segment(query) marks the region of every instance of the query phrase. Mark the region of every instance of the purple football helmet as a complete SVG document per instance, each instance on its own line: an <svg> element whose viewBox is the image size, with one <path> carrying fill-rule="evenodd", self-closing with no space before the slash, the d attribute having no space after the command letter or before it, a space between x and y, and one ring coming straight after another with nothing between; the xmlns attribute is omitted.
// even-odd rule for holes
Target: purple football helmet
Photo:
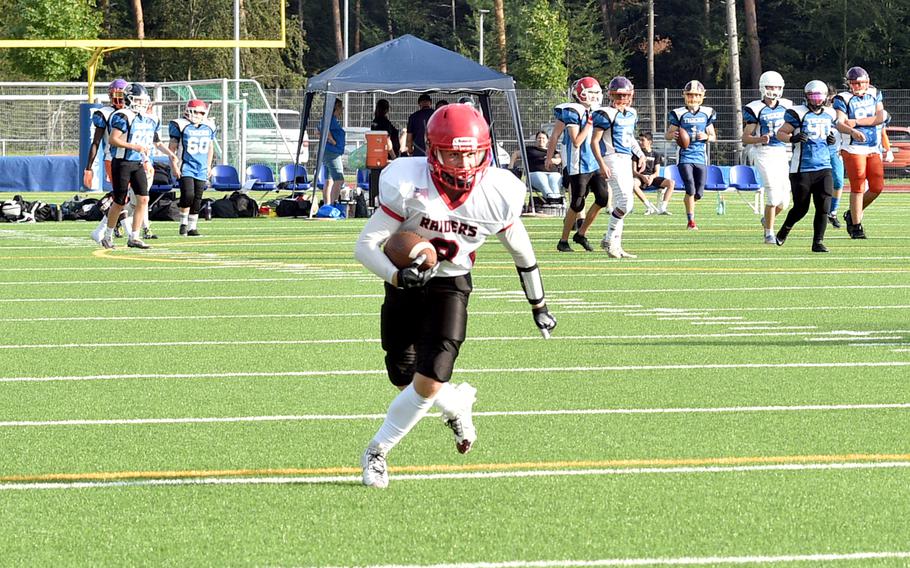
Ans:
<svg viewBox="0 0 910 568"><path fill-rule="evenodd" d="M870 83L870 79L866 70L858 66L854 66L847 71L846 80L852 93L857 96L863 96L868 88Z"/></svg>
<svg viewBox="0 0 910 568"><path fill-rule="evenodd" d="M631 81L622 75L612 78L608 86L608 93L612 100L615 107L621 107L631 104L632 99L634 92L634 87Z"/></svg>

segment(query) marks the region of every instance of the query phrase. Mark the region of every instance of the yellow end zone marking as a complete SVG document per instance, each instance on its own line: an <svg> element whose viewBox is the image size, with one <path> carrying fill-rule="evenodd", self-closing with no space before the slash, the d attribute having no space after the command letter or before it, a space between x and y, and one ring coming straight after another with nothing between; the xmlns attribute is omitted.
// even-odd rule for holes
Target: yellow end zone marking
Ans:
<svg viewBox="0 0 910 568"><path fill-rule="evenodd" d="M910 454L840 454L834 455L758 456L699 458L674 458L566 461L469 464L456 465L448 464L401 466L389 466L391 473L448 473L481 472L486 473L521 470L528 471L541 471L565 469L620 468L767 465L782 465L816 463L832 463L910 461ZM323 468L278 468L211 470L95 472L79 473L58 473L0 476L0 482L99 481L143 479L178 479L230 477L289 476L324 476L360 474L360 467L327 467Z"/></svg>

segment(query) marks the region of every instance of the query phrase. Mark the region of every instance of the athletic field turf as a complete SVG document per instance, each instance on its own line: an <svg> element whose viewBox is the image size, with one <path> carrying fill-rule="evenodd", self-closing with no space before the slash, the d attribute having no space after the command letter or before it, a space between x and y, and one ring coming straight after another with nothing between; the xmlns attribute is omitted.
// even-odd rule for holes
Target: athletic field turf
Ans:
<svg viewBox="0 0 910 568"><path fill-rule="evenodd" d="M827 255L810 253L811 218L799 224L784 247L764 246L757 216L730 194L725 216L715 215L712 194L700 205L699 232L687 232L680 200L673 201L671 218L631 214L623 244L640 259L617 261L600 252L563 254L554 251L561 219L527 219L558 328L547 342L536 331L510 257L494 239L478 255L468 334L453 380L476 385L478 441L471 454L460 456L438 415L426 418L390 455L391 485L385 492L360 486L359 457L396 392L386 379L377 328L382 284L353 261L352 247L363 221L322 222L269 218L205 222L201 239L177 239L175 224L158 223L152 251L102 250L87 238L93 223L0 224L0 515L0 566L332 566L443 565L504 567L772 564L906 566L910 559L910 194L886 194L867 212L867 241L850 241L843 230L829 230ZM604 215L590 235L595 243L607 223Z"/></svg>

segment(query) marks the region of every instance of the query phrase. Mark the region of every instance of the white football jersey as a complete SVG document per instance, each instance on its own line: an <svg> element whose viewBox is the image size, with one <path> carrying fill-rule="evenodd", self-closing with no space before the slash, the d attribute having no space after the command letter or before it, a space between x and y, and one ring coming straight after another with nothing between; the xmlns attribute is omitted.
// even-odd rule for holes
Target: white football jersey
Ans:
<svg viewBox="0 0 910 568"><path fill-rule="evenodd" d="M400 229L416 232L432 243L437 250L439 265L438 276L452 277L468 273L474 264L476 252L488 236L504 231L520 218L526 194L526 186L507 169L488 167L477 185L454 202L436 188L432 181L426 158L403 158L392 161L383 171L379 181L379 193L382 211L402 223Z"/></svg>

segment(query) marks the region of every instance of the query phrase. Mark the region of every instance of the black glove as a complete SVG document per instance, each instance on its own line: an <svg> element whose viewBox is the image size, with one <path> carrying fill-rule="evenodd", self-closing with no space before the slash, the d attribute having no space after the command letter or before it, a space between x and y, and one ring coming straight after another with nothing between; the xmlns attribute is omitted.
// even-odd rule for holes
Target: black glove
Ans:
<svg viewBox="0 0 910 568"><path fill-rule="evenodd" d="M551 314L549 312L545 304L544 306L532 308L532 312L536 326L537 326L544 338L549 338L549 332L555 328L557 324L555 317Z"/></svg>
<svg viewBox="0 0 910 568"><path fill-rule="evenodd" d="M790 139L791 143L802 143L807 142L809 138L807 134L801 131L801 132L792 135Z"/></svg>
<svg viewBox="0 0 910 568"><path fill-rule="evenodd" d="M438 263L432 267L422 271L418 269L426 259L426 255L419 255L408 267L398 270L397 283L397 287L403 289L411 289L425 286L435 275L438 269Z"/></svg>
<svg viewBox="0 0 910 568"><path fill-rule="evenodd" d="M834 145L836 142L836 137L834 132L832 131L833 132L829 132L826 138L826 144L829 145Z"/></svg>

